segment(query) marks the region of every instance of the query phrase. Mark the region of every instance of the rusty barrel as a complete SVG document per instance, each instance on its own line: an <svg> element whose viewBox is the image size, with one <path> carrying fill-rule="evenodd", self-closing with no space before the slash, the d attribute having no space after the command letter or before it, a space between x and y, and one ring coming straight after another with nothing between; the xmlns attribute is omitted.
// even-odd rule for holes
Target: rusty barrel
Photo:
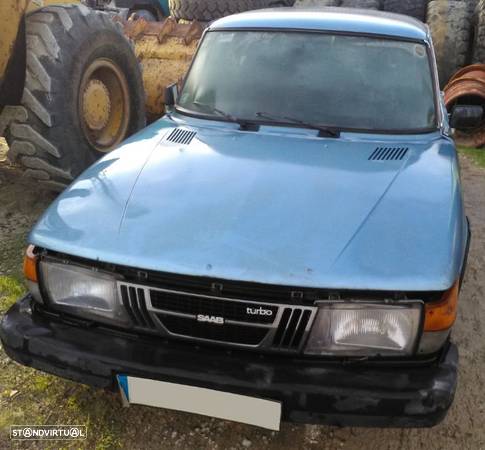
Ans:
<svg viewBox="0 0 485 450"><path fill-rule="evenodd" d="M445 97L445 103L449 113L455 105L460 104L482 105L485 112L485 64L475 64L466 67L457 72L450 80L444 89ZM457 130L455 138L458 144L468 147L480 147L485 145L485 118L481 126L475 129L469 130Z"/></svg>

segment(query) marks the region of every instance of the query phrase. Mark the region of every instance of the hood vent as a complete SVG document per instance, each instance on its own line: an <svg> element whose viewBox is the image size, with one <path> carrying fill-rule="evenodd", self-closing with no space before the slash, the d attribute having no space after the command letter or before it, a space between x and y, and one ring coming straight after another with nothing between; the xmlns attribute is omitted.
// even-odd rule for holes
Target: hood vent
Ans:
<svg viewBox="0 0 485 450"><path fill-rule="evenodd" d="M395 160L402 160L406 155L409 149L406 147L377 147L368 159L372 161Z"/></svg>
<svg viewBox="0 0 485 450"><path fill-rule="evenodd" d="M197 133L194 131L189 130L181 128L175 128L166 139L166 141L174 143L187 145L190 144L193 139L196 135Z"/></svg>

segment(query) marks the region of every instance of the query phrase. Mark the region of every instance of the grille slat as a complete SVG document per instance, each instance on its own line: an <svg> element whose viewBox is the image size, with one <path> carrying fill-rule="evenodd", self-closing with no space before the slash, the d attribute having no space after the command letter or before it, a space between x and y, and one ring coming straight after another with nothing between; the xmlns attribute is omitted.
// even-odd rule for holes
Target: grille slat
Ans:
<svg viewBox="0 0 485 450"><path fill-rule="evenodd" d="M145 293L144 289L138 288L137 291L138 295L137 299L141 314L142 315L145 322L150 328L154 328L154 324L150 316L146 306Z"/></svg>
<svg viewBox="0 0 485 450"><path fill-rule="evenodd" d="M121 284L120 287L121 300L135 326L152 329L155 329L155 324L151 318L148 310L146 304L145 292L143 288L137 288Z"/></svg>
<svg viewBox="0 0 485 450"><path fill-rule="evenodd" d="M280 322L274 337L272 347L284 350L297 350L301 347L306 330L312 315L312 311L309 309L295 309L285 308Z"/></svg>
<svg viewBox="0 0 485 450"><path fill-rule="evenodd" d="M166 139L166 141L170 142L175 143L186 145L190 144L194 137L196 136L197 132L180 128L175 128L169 135Z"/></svg>
<svg viewBox="0 0 485 450"><path fill-rule="evenodd" d="M285 308L283 312L282 316L273 341L273 346L278 347L280 346L282 341L291 315L291 311L293 311L289 308Z"/></svg>
<svg viewBox="0 0 485 450"><path fill-rule="evenodd" d="M297 325L301 314L301 310L294 310L292 314L284 337L282 342L282 346L286 347L290 347L291 342L293 335L296 331Z"/></svg>
<svg viewBox="0 0 485 450"><path fill-rule="evenodd" d="M303 313L301 318L294 335L292 343L298 346L300 345L306 329L309 323L311 317L311 313L309 310L305 310Z"/></svg>
<svg viewBox="0 0 485 450"><path fill-rule="evenodd" d="M368 159L372 161L389 161L402 160L408 152L409 148L405 147L377 147L373 152Z"/></svg>
<svg viewBox="0 0 485 450"><path fill-rule="evenodd" d="M288 347L292 348L296 345L293 344L299 345L298 344L295 340L296 335L301 321L303 317L303 311L298 311L299 313L298 315L298 319L294 328L294 330L289 341Z"/></svg>
<svg viewBox="0 0 485 450"><path fill-rule="evenodd" d="M133 287L129 287L128 291L129 295L129 299L130 305L135 317L136 317L136 322L141 326L146 326L146 324L139 308L136 289Z"/></svg>
<svg viewBox="0 0 485 450"><path fill-rule="evenodd" d="M120 289L121 293L121 296L123 304L129 315L132 321L136 324L138 324L137 319L135 315L131 306L129 298L128 289L125 285L121 285Z"/></svg>

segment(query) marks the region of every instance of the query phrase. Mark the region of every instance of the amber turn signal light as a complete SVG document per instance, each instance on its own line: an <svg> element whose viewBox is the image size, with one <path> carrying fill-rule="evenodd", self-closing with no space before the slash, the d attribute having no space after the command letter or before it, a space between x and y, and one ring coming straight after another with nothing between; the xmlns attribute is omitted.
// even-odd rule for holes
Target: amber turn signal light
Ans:
<svg viewBox="0 0 485 450"><path fill-rule="evenodd" d="M38 282L37 271L37 259L34 253L34 245L29 245L26 250L24 258L23 268L24 274L27 280L37 283Z"/></svg>
<svg viewBox="0 0 485 450"><path fill-rule="evenodd" d="M456 318L457 314L458 299L459 293L460 280L457 281L449 290L445 292L441 301L437 303L425 304L425 316L424 331L441 331L449 329L453 324Z"/></svg>

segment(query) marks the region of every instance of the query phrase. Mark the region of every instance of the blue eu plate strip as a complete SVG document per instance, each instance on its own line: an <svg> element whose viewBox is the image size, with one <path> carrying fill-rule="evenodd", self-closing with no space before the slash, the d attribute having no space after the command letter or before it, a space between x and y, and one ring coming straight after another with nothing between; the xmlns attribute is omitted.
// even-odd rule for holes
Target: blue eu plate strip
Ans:
<svg viewBox="0 0 485 450"><path fill-rule="evenodd" d="M129 393L128 380L126 375L117 375L118 384L123 391L125 395L127 400L129 401Z"/></svg>

